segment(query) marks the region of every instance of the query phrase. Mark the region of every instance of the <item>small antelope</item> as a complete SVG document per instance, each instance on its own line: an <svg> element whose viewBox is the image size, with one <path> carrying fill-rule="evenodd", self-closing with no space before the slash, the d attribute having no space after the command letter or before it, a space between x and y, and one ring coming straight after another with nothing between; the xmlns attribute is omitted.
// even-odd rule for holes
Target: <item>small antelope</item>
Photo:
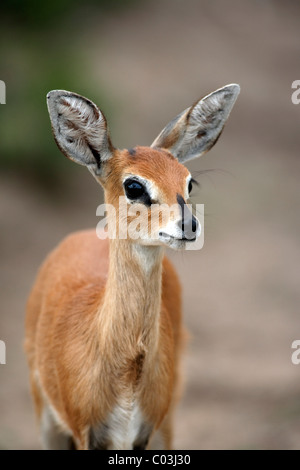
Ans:
<svg viewBox="0 0 300 470"><path fill-rule="evenodd" d="M184 249L198 238L200 230L199 222L186 205L193 183L190 172L182 163L206 153L217 141L239 93L239 86L232 83L208 95L180 114L165 127L149 148L139 146L129 150L118 150L112 145L105 116L93 102L77 94L59 90L52 91L46 96L54 136L60 150L73 161L86 166L103 188L107 205L114 208L118 216L118 197L125 196L128 207L143 206L150 218L150 210L153 203L175 205L178 211L166 220L159 218L150 235L147 230L138 238L98 239L95 230L75 233L63 240L49 255L40 270L28 301L26 323L26 349L30 370L31 386L44 449L169 449L172 444L172 414L178 393L179 361L183 339L183 329L181 321L181 289L175 270L164 254L164 248ZM192 230L193 236L186 236Z"/></svg>

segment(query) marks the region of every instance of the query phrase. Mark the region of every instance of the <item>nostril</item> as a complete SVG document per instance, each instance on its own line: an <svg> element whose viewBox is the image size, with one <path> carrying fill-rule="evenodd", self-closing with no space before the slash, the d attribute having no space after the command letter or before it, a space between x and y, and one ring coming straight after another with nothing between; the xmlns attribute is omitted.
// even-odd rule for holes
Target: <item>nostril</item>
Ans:
<svg viewBox="0 0 300 470"><path fill-rule="evenodd" d="M196 233L198 227L198 223L197 219L193 216L192 219L192 232L195 233Z"/></svg>
<svg viewBox="0 0 300 470"><path fill-rule="evenodd" d="M184 234L184 231L187 225L185 220L184 222L184 219L180 219L177 223L178 226L182 231Z"/></svg>
<svg viewBox="0 0 300 470"><path fill-rule="evenodd" d="M186 218L179 221L178 224L179 228L181 228L184 237L191 240L196 238L196 234L198 227L198 220L193 216Z"/></svg>
<svg viewBox="0 0 300 470"><path fill-rule="evenodd" d="M188 219L184 219L179 222L179 226L182 230L183 232L192 230L191 231L194 233L196 233L198 227L198 223L197 219L193 216L192 217Z"/></svg>

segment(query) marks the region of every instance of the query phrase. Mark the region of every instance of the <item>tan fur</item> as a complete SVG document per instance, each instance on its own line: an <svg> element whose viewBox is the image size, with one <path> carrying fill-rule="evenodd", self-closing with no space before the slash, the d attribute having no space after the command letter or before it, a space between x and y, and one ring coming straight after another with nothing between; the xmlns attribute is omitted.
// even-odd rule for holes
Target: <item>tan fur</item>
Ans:
<svg viewBox="0 0 300 470"><path fill-rule="evenodd" d="M26 346L31 372L31 384L38 415L40 415L44 395L55 408L63 421L72 432L82 448L87 448L85 429L105 419L123 389L137 387L144 413L154 427L158 427L168 410L173 394L175 370L177 365L181 340L180 286L175 271L166 257L163 261L162 300L158 317L153 319L151 306L154 289L158 286L156 271L148 284L149 294L142 306L141 291L144 281L137 266L130 277L125 274L120 280L122 288L138 290L129 298L137 301L137 305L126 304L126 312L117 312L117 318L111 318L109 311L102 311L103 318L98 316L108 275L109 242L98 240L93 230L74 234L65 239L48 257L41 269L28 302L26 324ZM152 326L156 319L159 324L159 331L154 336ZM151 351L151 345L158 341L157 348ZM40 383L35 378L38 370ZM118 303L117 296L110 300ZM156 270L161 270L158 263Z"/></svg>
<svg viewBox="0 0 300 470"><path fill-rule="evenodd" d="M180 162L199 156L212 146L221 131L239 92L238 85L233 84L216 91L186 110L170 122L150 147L137 147L131 151L115 149L111 142L105 116L92 101L71 92L55 89L46 96L55 140L62 152L69 158L80 164L85 165L103 187L108 208L108 221L116 214L118 227L119 215L130 222L133 216L123 216L119 206L120 197L125 195L132 177L142 181L149 193L143 207L145 222L139 240L117 238L109 241L97 239L96 231L81 232L70 235L49 255L41 268L29 298L27 308L25 345L30 369L31 387L45 447L89 449L143 448L147 446L172 447L172 414L178 394L180 352L184 337L181 319L181 288L173 267L164 254L165 245L180 250L188 243L185 234L187 220L193 221L195 228L195 239L200 233L196 218L192 215L183 217L180 202L187 198L190 173ZM151 211L158 204L176 208L165 221L161 213L152 227ZM127 193L126 206L140 207L138 198Z"/></svg>
<svg viewBox="0 0 300 470"><path fill-rule="evenodd" d="M153 430L158 428L166 416L176 395L179 353L182 340L181 313L181 287L171 262L165 258L161 247L145 247L155 259L151 272L146 275L133 253L133 243L127 240L99 240L94 230L74 234L65 239L48 257L41 269L28 302L26 324L26 346L31 372L31 383L38 416L40 415L44 404L49 402L55 409L66 429L71 431L79 448L88 448L87 429L105 421L120 397L138 397L142 413ZM109 202L116 203L117 197L121 192L120 175L127 171L137 173L148 178L156 178L157 186L168 178L173 180L173 192L164 184L165 200L171 203L175 202L177 191L183 194L185 177L189 172L171 156L165 153L141 147L138 160L133 162L126 152L118 153L112 161L110 170L113 177L106 185L106 197ZM165 419L163 432L165 445L171 446L171 426ZM149 168L149 160L159 158L163 173L159 175Z"/></svg>

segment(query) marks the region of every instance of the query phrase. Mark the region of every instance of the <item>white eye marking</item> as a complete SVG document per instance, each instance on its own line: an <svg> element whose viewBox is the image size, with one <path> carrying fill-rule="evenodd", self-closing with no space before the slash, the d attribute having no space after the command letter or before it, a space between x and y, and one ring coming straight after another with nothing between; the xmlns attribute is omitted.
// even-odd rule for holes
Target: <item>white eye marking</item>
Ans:
<svg viewBox="0 0 300 470"><path fill-rule="evenodd" d="M190 174L189 174L186 179L186 185L185 196L185 200L186 202L189 198L189 185L192 179L192 175Z"/></svg>

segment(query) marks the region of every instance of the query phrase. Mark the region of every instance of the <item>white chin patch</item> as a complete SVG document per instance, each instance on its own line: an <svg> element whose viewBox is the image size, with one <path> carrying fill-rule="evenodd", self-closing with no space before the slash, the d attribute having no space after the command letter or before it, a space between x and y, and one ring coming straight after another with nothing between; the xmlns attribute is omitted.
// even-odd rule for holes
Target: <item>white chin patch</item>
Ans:
<svg viewBox="0 0 300 470"><path fill-rule="evenodd" d="M174 237L166 233L161 233L159 237L159 240L164 244L174 249L183 249L185 248L186 240L181 239L176 237Z"/></svg>

